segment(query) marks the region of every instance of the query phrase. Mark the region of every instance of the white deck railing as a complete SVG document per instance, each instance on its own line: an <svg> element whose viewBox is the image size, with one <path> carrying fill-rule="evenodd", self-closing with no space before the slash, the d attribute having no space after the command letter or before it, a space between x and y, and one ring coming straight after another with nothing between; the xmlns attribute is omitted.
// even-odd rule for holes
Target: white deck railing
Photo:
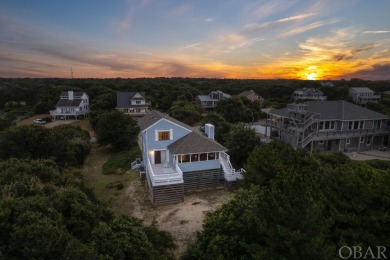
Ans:
<svg viewBox="0 0 390 260"><path fill-rule="evenodd" d="M239 179L243 179L243 173L246 171L243 169L235 170L232 166L230 160L230 156L224 152L221 152L220 159L220 163L222 166L224 172L224 176L225 180L230 181L235 181Z"/></svg>
<svg viewBox="0 0 390 260"><path fill-rule="evenodd" d="M152 183L152 186L159 186L166 185L183 183L183 174L177 164L175 164L175 168L176 172L174 173L170 173L164 174L166 173L159 174L155 173L148 157L147 163L148 173Z"/></svg>

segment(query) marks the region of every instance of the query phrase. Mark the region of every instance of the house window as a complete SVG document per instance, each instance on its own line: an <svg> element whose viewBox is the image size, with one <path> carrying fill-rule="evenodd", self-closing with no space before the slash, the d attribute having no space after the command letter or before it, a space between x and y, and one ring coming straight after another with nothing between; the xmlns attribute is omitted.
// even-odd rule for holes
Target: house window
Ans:
<svg viewBox="0 0 390 260"><path fill-rule="evenodd" d="M363 129L364 127L364 121L360 121L359 124L360 122L359 127L359 129Z"/></svg>
<svg viewBox="0 0 390 260"><path fill-rule="evenodd" d="M179 155L179 162L182 163L190 162L190 156L188 155Z"/></svg>
<svg viewBox="0 0 390 260"><path fill-rule="evenodd" d="M350 138L347 138L346 140L346 144L350 144Z"/></svg>
<svg viewBox="0 0 390 260"><path fill-rule="evenodd" d="M371 139L372 138L368 137L367 136L366 145L370 145L371 143Z"/></svg>
<svg viewBox="0 0 390 260"><path fill-rule="evenodd" d="M351 130L353 129L353 122L349 122L348 129Z"/></svg>
<svg viewBox="0 0 390 260"><path fill-rule="evenodd" d="M365 137L360 137L360 143L364 143Z"/></svg>
<svg viewBox="0 0 390 260"><path fill-rule="evenodd" d="M321 145L325 144L324 143L323 139L322 141L317 142Z"/></svg>
<svg viewBox="0 0 390 260"><path fill-rule="evenodd" d="M136 101L136 104L141 104L141 101Z"/></svg>
<svg viewBox="0 0 390 260"><path fill-rule="evenodd" d="M199 155L197 154L192 154L191 157L191 162L195 162L199 161Z"/></svg>
<svg viewBox="0 0 390 260"><path fill-rule="evenodd" d="M200 161L206 161L207 159L207 153L201 153L200 156Z"/></svg>
<svg viewBox="0 0 390 260"><path fill-rule="evenodd" d="M380 120L376 120L375 123L375 127L376 129L380 129L381 127L381 125L382 121Z"/></svg>
<svg viewBox="0 0 390 260"><path fill-rule="evenodd" d="M157 141L170 140L171 140L171 131L157 131Z"/></svg>

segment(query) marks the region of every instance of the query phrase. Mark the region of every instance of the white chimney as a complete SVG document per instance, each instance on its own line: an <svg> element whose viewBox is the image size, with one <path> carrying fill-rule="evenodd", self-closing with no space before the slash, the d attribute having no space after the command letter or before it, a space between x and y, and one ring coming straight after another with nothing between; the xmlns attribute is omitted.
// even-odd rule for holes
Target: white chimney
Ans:
<svg viewBox="0 0 390 260"><path fill-rule="evenodd" d="M74 99L74 95L73 91L68 91L68 98L69 100L73 100Z"/></svg>
<svg viewBox="0 0 390 260"><path fill-rule="evenodd" d="M214 125L210 124L205 124L205 132L208 137L208 138L213 139L214 139L215 129L214 130Z"/></svg>

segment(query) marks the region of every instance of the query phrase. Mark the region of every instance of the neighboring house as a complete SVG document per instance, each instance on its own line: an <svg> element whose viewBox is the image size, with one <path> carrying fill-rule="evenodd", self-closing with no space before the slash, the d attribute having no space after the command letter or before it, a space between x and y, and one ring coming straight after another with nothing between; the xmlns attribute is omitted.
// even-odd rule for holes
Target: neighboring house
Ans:
<svg viewBox="0 0 390 260"><path fill-rule="evenodd" d="M69 91L60 93L60 98L55 106L55 110L50 111L50 115L52 120L61 119L66 119L73 118L78 119L87 117L89 114L89 96L84 92L80 92Z"/></svg>
<svg viewBox="0 0 390 260"><path fill-rule="evenodd" d="M376 95L373 93L375 92L370 89L366 87L353 87L349 89L349 94L352 98L355 103L359 105L364 105L368 102L378 102L380 98L380 95Z"/></svg>
<svg viewBox="0 0 390 260"><path fill-rule="evenodd" d="M362 107L345 101L308 101L308 102L296 104L290 104L285 108L272 111L268 113L267 127L272 136L276 136L281 140L291 144L295 148L303 147L311 151L317 150L324 151L361 151L381 148L384 146L389 146L390 132L390 120L389 116Z"/></svg>
<svg viewBox="0 0 390 260"><path fill-rule="evenodd" d="M324 87L335 87L335 86L332 82L328 81L326 82L321 82L321 85Z"/></svg>
<svg viewBox="0 0 390 260"><path fill-rule="evenodd" d="M117 104L116 109L126 114L128 114L134 116L142 116L148 113L148 109L149 105L146 101L145 93L143 92L117 92Z"/></svg>
<svg viewBox="0 0 390 260"><path fill-rule="evenodd" d="M249 100L253 102L255 101L259 101L261 105L264 101L264 98L262 97L252 90L247 90L249 91L244 91L239 94L238 96L241 97L245 97Z"/></svg>
<svg viewBox="0 0 390 260"><path fill-rule="evenodd" d="M300 88L302 89L297 89L292 95L292 99L293 101L304 100L310 100L325 101L327 98L321 90L316 89Z"/></svg>
<svg viewBox="0 0 390 260"><path fill-rule="evenodd" d="M198 95L197 98L197 103L203 107L204 108L215 108L217 104L220 100L224 100L230 98L232 96L221 91L217 90L218 91L213 91L208 95Z"/></svg>
<svg viewBox="0 0 390 260"><path fill-rule="evenodd" d="M139 163L146 173L146 178L149 188L153 204L177 203L184 201L184 193L195 190L216 187L221 178L225 180L225 184L229 186L235 183L236 180L242 178L243 169L236 171L231 165L227 149L214 140L214 126L209 124L204 125L207 136L201 132L193 128L158 111L152 111L151 113L139 119L139 124L141 129L140 138L142 153L142 162Z"/></svg>

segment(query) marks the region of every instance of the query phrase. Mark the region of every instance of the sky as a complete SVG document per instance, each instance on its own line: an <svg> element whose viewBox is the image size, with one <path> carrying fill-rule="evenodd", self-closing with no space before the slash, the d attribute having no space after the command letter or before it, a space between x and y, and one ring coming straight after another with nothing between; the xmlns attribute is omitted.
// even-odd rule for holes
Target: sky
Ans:
<svg viewBox="0 0 390 260"><path fill-rule="evenodd" d="M97 78L186 77L264 79L303 79L318 80L359 78L370 80L390 80L390 0L180 0L0 0L0 77L26 77L39 78L54 77Z"/></svg>

